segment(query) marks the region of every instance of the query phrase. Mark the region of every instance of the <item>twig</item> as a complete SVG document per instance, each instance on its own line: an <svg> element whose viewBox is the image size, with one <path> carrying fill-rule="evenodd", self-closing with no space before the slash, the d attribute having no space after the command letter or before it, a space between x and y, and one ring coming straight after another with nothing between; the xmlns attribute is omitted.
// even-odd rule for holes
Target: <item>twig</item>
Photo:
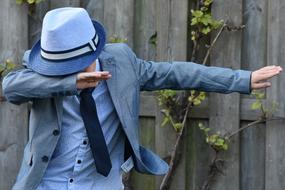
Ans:
<svg viewBox="0 0 285 190"><path fill-rule="evenodd" d="M207 190L209 189L209 185L213 178L215 177L216 173L214 169L213 168L217 165L215 164L218 157L218 153L215 149L214 151L214 158L213 158L211 163L210 166L210 170L209 174L210 173L207 177L207 178L203 184L202 188L200 189L203 190Z"/></svg>
<svg viewBox="0 0 285 190"><path fill-rule="evenodd" d="M202 63L204 65L205 65L209 57L212 50L212 49L219 38L227 25L226 24L225 22L222 27L221 27L219 31L215 37L213 41L209 47L207 51L206 55Z"/></svg>
<svg viewBox="0 0 285 190"><path fill-rule="evenodd" d="M266 119L262 118L259 119L244 126L240 128L234 132L229 135L228 137L229 139L235 135L248 128L255 125L262 123L266 121Z"/></svg>
<svg viewBox="0 0 285 190"><path fill-rule="evenodd" d="M195 61L195 59L196 55L195 57L198 47L198 41L199 39L195 40L193 42L193 48L191 56L191 62Z"/></svg>
<svg viewBox="0 0 285 190"><path fill-rule="evenodd" d="M171 157L169 165L169 170L167 174L164 177L160 186L160 190L166 190L169 186L171 179L172 176L175 169L175 166L177 162L177 154L179 147L179 146L181 143L184 132L184 130L187 119L188 114L191 107L191 103L189 102L186 108L185 114L183 119L182 126L177 138L172 152L171 153Z"/></svg>
<svg viewBox="0 0 285 190"><path fill-rule="evenodd" d="M228 137L229 139L233 136L248 128L258 124L270 121L278 120L282 120L285 118L275 118L267 119L263 117L261 117L261 118L244 126L240 128L234 132L229 135Z"/></svg>

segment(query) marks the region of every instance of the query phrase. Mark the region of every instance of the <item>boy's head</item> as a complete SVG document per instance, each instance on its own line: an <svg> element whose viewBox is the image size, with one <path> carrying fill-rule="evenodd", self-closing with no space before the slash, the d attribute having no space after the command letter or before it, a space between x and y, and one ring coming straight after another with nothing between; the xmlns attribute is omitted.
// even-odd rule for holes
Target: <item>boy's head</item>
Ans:
<svg viewBox="0 0 285 190"><path fill-rule="evenodd" d="M72 8L69 7L65 8L61 8L52 10L47 13L44 18L41 36L41 40L36 43L31 50L27 67L41 74L52 76L65 75L75 73L83 70L93 63L96 60L103 49L106 39L105 31L102 25L96 21L91 20L86 10L82 8Z"/></svg>

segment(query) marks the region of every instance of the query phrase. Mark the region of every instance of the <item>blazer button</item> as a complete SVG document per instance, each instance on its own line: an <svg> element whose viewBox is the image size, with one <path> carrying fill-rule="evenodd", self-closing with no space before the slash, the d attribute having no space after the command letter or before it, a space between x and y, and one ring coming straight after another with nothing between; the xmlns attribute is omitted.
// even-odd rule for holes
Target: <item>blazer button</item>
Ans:
<svg viewBox="0 0 285 190"><path fill-rule="evenodd" d="M48 156L43 156L42 158L42 162L48 162L49 159Z"/></svg>
<svg viewBox="0 0 285 190"><path fill-rule="evenodd" d="M59 130L55 129L53 132L53 134L54 136L58 136L59 134Z"/></svg>

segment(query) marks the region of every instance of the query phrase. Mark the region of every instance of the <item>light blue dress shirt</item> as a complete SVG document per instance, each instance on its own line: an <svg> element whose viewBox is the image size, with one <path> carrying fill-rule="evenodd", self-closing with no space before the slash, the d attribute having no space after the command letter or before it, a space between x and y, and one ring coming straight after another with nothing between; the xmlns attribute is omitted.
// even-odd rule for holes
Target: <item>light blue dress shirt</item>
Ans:
<svg viewBox="0 0 285 190"><path fill-rule="evenodd" d="M121 166L124 161L124 146L125 136L120 126L120 122L108 91L105 81L101 81L92 94L95 100L99 119L108 148L112 163L112 168L108 176L105 177L97 173L83 121L81 117L79 104L80 104L79 96L70 96L64 97L63 104L63 118L60 138L56 148L45 173L37 190L119 190L123 189L122 178L122 171ZM97 60L96 71L101 70Z"/></svg>

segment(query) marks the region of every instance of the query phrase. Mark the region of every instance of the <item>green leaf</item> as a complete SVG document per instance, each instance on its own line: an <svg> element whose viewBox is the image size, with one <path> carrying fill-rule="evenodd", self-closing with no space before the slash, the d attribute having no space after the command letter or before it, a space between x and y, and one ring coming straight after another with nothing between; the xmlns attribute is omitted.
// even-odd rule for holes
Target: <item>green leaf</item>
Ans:
<svg viewBox="0 0 285 190"><path fill-rule="evenodd" d="M224 143L224 139L220 138L219 137L215 143L215 145L220 146L222 146Z"/></svg>
<svg viewBox="0 0 285 190"><path fill-rule="evenodd" d="M202 17L204 13L203 12L199 10L194 10L196 11L192 11L192 14L193 16L198 18Z"/></svg>
<svg viewBox="0 0 285 190"><path fill-rule="evenodd" d="M226 144L223 144L222 148L225 150L228 150L228 144L224 143Z"/></svg>
<svg viewBox="0 0 285 190"><path fill-rule="evenodd" d="M23 2L23 0L16 0L16 4L22 4Z"/></svg>
<svg viewBox="0 0 285 190"><path fill-rule="evenodd" d="M182 127L182 123L175 123L173 126L176 130L177 131L181 129Z"/></svg>
<svg viewBox="0 0 285 190"><path fill-rule="evenodd" d="M161 125L163 127L167 124L168 124L170 120L169 117L164 117L163 121Z"/></svg>
<svg viewBox="0 0 285 190"><path fill-rule="evenodd" d="M149 43L155 46L157 46L157 32L156 32L150 37L149 42Z"/></svg>
<svg viewBox="0 0 285 190"><path fill-rule="evenodd" d="M211 28L210 27L207 27L203 28L201 32L206 35L210 32L211 32Z"/></svg>
<svg viewBox="0 0 285 190"><path fill-rule="evenodd" d="M212 4L213 2L213 0L205 0L204 3L205 6L208 6Z"/></svg>
<svg viewBox="0 0 285 190"><path fill-rule="evenodd" d="M251 108L252 110L256 110L261 109L262 104L261 103L260 101L255 101L257 102L252 103Z"/></svg>
<svg viewBox="0 0 285 190"><path fill-rule="evenodd" d="M5 69L5 65L4 67L1 63L0 66L0 73L2 73Z"/></svg>
<svg viewBox="0 0 285 190"><path fill-rule="evenodd" d="M208 132L212 129L208 128L204 128L206 129L203 131Z"/></svg>
<svg viewBox="0 0 285 190"><path fill-rule="evenodd" d="M204 127L202 123L199 123L198 126L200 128Z"/></svg>
<svg viewBox="0 0 285 190"><path fill-rule="evenodd" d="M15 68L16 65L10 60L8 58L5 62L6 66L6 70L9 71L10 71Z"/></svg>
<svg viewBox="0 0 285 190"><path fill-rule="evenodd" d="M204 92L200 92L199 96L198 97L201 101L205 100L206 96L206 93Z"/></svg>
<svg viewBox="0 0 285 190"><path fill-rule="evenodd" d="M196 106L201 104L201 99L200 101L197 97L195 100L194 98L193 104Z"/></svg>
<svg viewBox="0 0 285 190"><path fill-rule="evenodd" d="M192 18L191 21L191 25L193 26L197 24L198 23L198 19L196 18Z"/></svg>
<svg viewBox="0 0 285 190"><path fill-rule="evenodd" d="M35 0L25 0L30 4L31 4L35 3Z"/></svg>

